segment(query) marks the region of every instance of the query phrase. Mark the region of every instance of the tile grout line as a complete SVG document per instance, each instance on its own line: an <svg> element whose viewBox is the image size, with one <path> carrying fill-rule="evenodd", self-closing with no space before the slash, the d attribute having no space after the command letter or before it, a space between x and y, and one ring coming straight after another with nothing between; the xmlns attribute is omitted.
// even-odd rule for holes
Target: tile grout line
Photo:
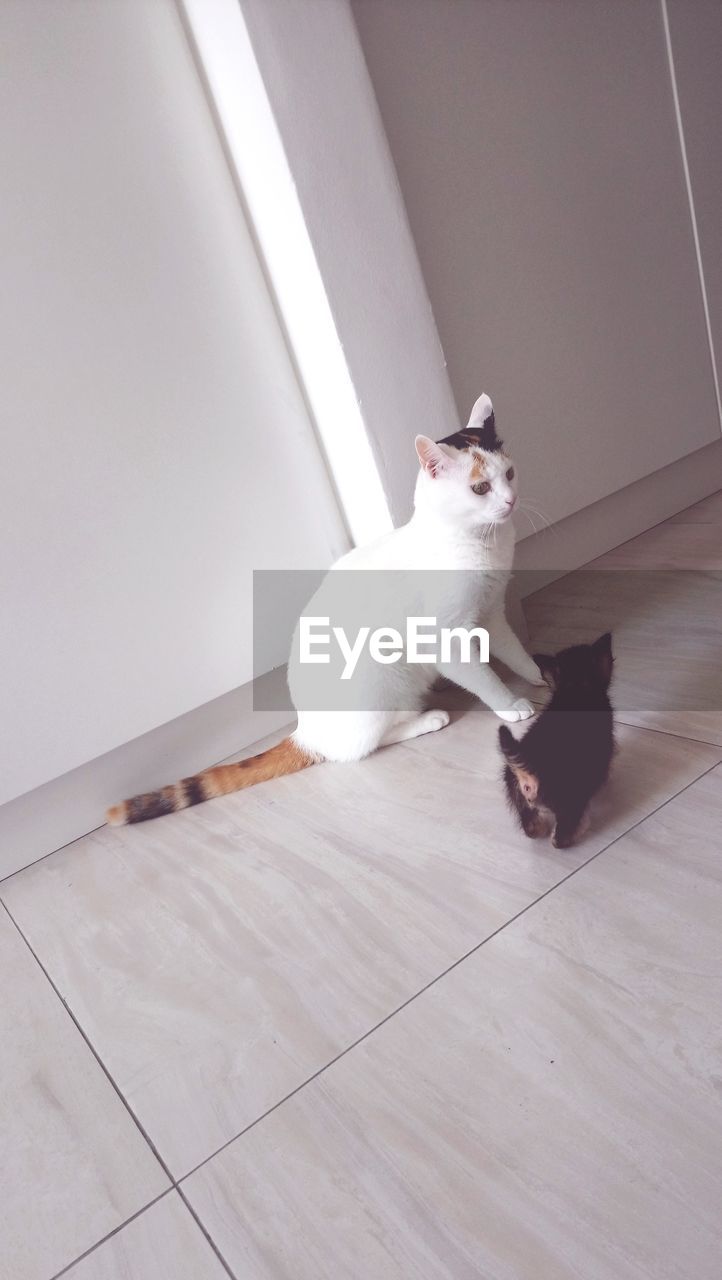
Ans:
<svg viewBox="0 0 722 1280"><path fill-rule="evenodd" d="M61 993L58 987L11 912L4 899L0 896L0 902L12 924L28 949L98 1065L129 1116L150 1149L173 1188L177 1186L177 1182L157 1148L125 1097L70 1006Z"/></svg>
<svg viewBox="0 0 722 1280"><path fill-rule="evenodd" d="M236 1280L236 1276L205 1225L197 1212L188 1199L183 1189L177 1183L175 1188L182 1202L193 1219L212 1250L227 1273L231 1280Z"/></svg>
<svg viewBox="0 0 722 1280"><path fill-rule="evenodd" d="M28 949L118 1098L135 1126L152 1152L170 1182L167 1188L94 1243L86 1250L53 1275L52 1280L57 1280L160 1201L172 1192L176 1191L231 1279L237 1280L204 1226L180 1189L177 1181L117 1084L70 1007L4 901L1 897L0 902L12 924Z"/></svg>
<svg viewBox="0 0 722 1280"><path fill-rule="evenodd" d="M21 867L8 873L0 878L0 887L14 877L31 868L39 865L44 861L53 856L71 847L76 843L101 830L108 824L103 823L96 827L75 837L54 849L48 851L44 854Z"/></svg>
<svg viewBox="0 0 722 1280"><path fill-rule="evenodd" d="M630 720L622 719L614 708L614 726L621 725L637 731L661 735L673 738L678 741L707 747L720 752L720 763L722 763L722 743L712 742L706 739L694 737L688 734L637 723ZM423 735L420 739L412 739L398 744L394 744L408 751L418 751L422 750ZM543 710L546 704L533 698L528 699L539 711ZM514 722L519 726L529 723L528 721ZM0 891L3 883L0 879ZM452 720L450 724L456 723ZM699 710L704 711L704 707ZM413 745L418 742L418 746Z"/></svg>
<svg viewBox="0 0 722 1280"><path fill-rule="evenodd" d="M628 720L622 720L615 713L614 722L636 730L663 735L674 739L680 742L688 742L697 745L705 746L722 751L722 743L717 743L701 738L696 738L688 734L678 733L672 730L667 730L647 725L637 724ZM704 711L704 707L699 710Z"/></svg>
<svg viewBox="0 0 722 1280"><path fill-rule="evenodd" d="M710 773L719 767L722 761L718 760L618 835L606 845L529 903L433 978L331 1059L208 1156L177 1180L177 1188L183 1195L181 1185L212 1160L322 1075L435 985L510 926L629 834Z"/></svg>
<svg viewBox="0 0 722 1280"><path fill-rule="evenodd" d="M163 1199L176 1193L179 1199L194 1221L231 1280L237 1280L236 1276L223 1256L194 1209L190 1204L181 1188L176 1183L169 1187L97 1241L81 1254L76 1257L59 1271L54 1273L50 1280L59 1280L131 1224L151 1209Z"/></svg>
<svg viewBox="0 0 722 1280"><path fill-rule="evenodd" d="M145 1213L167 1196L178 1190L174 1185L165 1190L113 1229L66 1265L59 1271L53 1274L50 1280L58 1280L65 1275L74 1267L84 1260L104 1244L118 1234L126 1227Z"/></svg>
<svg viewBox="0 0 722 1280"><path fill-rule="evenodd" d="M614 726L621 725L637 731L661 735L670 737L681 743L687 742L694 745L700 745L720 752L720 758L718 763L722 763L722 743L713 742L706 739L693 737L689 734L638 723L628 720L622 719L613 706ZM394 744L404 751L419 752L423 750L424 735L419 739L412 739ZM463 720L463 716L474 710L476 703L464 710L463 715L451 719L449 727ZM529 701L540 711L545 708L545 703L533 697ZM527 721L516 722L518 726L528 723ZM4 882L0 879L0 893ZM700 707L700 711L706 710Z"/></svg>
<svg viewBox="0 0 722 1280"><path fill-rule="evenodd" d="M433 978L272 1106L206 1157L187 1173L176 1180L168 1167L57 986L2 898L0 902L12 924L28 949L128 1114L170 1181L170 1185L52 1276L51 1280L58 1280L126 1227L172 1192L176 1192L231 1280L236 1280L235 1275L200 1217L188 1198L181 1184L329 1069L437 983L458 967L490 941L595 860L620 840L718 767L722 761L718 761L666 799L510 918Z"/></svg>
<svg viewBox="0 0 722 1280"><path fill-rule="evenodd" d="M622 719L614 710L614 724L623 726L644 732L659 734L676 739L681 742L687 742L697 745L707 746L722 752L722 743L712 742L706 739L693 737L689 734L667 730L653 726L636 723L630 720ZM534 703L542 709L544 704L540 703ZM707 709L700 708L700 712ZM722 764L722 755L720 761Z"/></svg>
<svg viewBox="0 0 722 1280"><path fill-rule="evenodd" d="M0 897L0 902L12 924L39 967L129 1116L157 1160L171 1185L79 1255L53 1276L51 1280L57 1280L165 1197L175 1191L231 1280L236 1280L235 1275L202 1221L182 1190L157 1148L120 1089L67 1002L12 914L4 900Z"/></svg>

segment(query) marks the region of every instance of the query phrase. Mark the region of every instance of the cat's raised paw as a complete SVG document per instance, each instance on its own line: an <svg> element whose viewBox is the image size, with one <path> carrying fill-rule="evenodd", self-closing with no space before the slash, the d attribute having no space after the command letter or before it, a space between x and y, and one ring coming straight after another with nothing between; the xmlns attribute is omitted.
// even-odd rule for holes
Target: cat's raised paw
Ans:
<svg viewBox="0 0 722 1280"><path fill-rule="evenodd" d="M508 722L517 722L532 717L535 713L535 708L531 702L525 698L518 698L507 707L496 711L498 717Z"/></svg>
<svg viewBox="0 0 722 1280"><path fill-rule="evenodd" d="M535 662L529 660L528 664L520 665L518 672L527 682L534 687L548 687L547 682L542 675Z"/></svg>

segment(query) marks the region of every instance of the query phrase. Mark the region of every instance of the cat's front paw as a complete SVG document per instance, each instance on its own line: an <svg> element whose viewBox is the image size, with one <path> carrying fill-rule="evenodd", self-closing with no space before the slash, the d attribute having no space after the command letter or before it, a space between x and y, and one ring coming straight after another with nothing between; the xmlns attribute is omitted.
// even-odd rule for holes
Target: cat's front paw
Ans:
<svg viewBox="0 0 722 1280"><path fill-rule="evenodd" d="M444 709L431 709L424 714L422 732L436 732L449 724L450 720L450 714Z"/></svg>
<svg viewBox="0 0 722 1280"><path fill-rule="evenodd" d="M521 668L518 672L528 683L535 687L545 687L547 684L535 662L531 658L525 663L522 670Z"/></svg>
<svg viewBox="0 0 722 1280"><path fill-rule="evenodd" d="M525 698L518 698L506 708L497 710L496 713L498 717L508 722L515 722L524 720L533 716L536 710L530 701Z"/></svg>

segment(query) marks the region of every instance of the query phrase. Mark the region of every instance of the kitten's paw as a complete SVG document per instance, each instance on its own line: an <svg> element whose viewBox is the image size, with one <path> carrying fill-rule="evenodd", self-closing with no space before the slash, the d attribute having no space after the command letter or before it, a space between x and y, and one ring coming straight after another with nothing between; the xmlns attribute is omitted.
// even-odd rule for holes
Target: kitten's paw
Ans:
<svg viewBox="0 0 722 1280"><path fill-rule="evenodd" d="M432 709L425 713L424 718L424 726L421 732L434 732L439 730L448 725L450 721L450 715L445 709Z"/></svg>
<svg viewBox="0 0 722 1280"><path fill-rule="evenodd" d="M528 811L522 815L522 823L524 832L529 838L534 839L542 838L551 834L553 826L553 820L548 812L544 809L534 809Z"/></svg>
<svg viewBox="0 0 722 1280"><path fill-rule="evenodd" d="M525 698L517 698L509 707L495 711L498 717L508 722L515 722L527 719L533 716L536 710L530 701Z"/></svg>
<svg viewBox="0 0 722 1280"><path fill-rule="evenodd" d="M574 837L573 833L565 833L561 834L555 830L552 836L552 844L554 848L561 849L566 849L571 847L573 843Z"/></svg>
<svg viewBox="0 0 722 1280"><path fill-rule="evenodd" d="M552 843L555 849L571 849L571 845L576 845L577 840L581 840L587 828L584 826L584 822L580 822L579 826L573 831L564 826L559 832L559 824L555 827L552 833Z"/></svg>
<svg viewBox="0 0 722 1280"><path fill-rule="evenodd" d="M571 831L564 829L560 832L558 826L556 826L552 836L552 843L556 848L563 849L568 848L580 841L588 831L590 826L590 820L589 816L586 812L580 820L575 830Z"/></svg>

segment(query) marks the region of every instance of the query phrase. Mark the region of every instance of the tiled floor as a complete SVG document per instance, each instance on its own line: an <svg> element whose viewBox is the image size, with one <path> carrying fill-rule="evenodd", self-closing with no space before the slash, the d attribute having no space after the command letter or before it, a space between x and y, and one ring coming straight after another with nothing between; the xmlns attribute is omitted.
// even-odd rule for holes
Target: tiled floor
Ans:
<svg viewBox="0 0 722 1280"><path fill-rule="evenodd" d="M0 956L4 981L0 1045L0 1276L9 1280L47 1280L63 1271L80 1280L427 1280L717 1280L722 1272L722 901L722 699L716 689L719 614L714 567L721 558L722 498L717 497L634 541L529 601L531 637L542 647L615 625L620 748L612 781L584 843L567 852L524 840L512 825L499 787L494 718L477 706L440 733L389 749L358 766L325 766L152 824L94 833L0 884ZM647 571L674 564L659 590Z"/></svg>

